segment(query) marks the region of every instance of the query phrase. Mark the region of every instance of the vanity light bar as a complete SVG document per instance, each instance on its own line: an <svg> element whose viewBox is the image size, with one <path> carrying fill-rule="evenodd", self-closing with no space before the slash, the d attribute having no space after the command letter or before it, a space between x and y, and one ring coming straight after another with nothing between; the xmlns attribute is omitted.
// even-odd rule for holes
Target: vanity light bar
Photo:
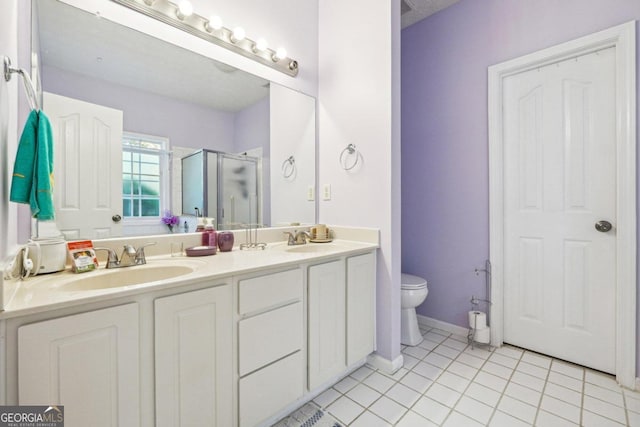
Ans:
<svg viewBox="0 0 640 427"><path fill-rule="evenodd" d="M223 26L215 25L210 25L209 19L203 17L195 13L183 13L178 5L166 0L111 0L122 5L189 33L270 67L293 77L298 75L298 62L283 55L284 49L273 50L267 47L263 49L257 48L258 43L246 37L237 37L237 29L233 31Z"/></svg>

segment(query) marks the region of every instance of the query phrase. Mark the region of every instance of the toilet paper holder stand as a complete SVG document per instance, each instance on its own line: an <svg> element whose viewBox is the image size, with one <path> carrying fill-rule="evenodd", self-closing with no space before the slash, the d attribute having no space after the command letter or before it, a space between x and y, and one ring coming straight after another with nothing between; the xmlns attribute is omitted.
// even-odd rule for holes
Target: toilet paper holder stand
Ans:
<svg viewBox="0 0 640 427"><path fill-rule="evenodd" d="M485 327L476 329L475 324L470 321L470 326L469 331L467 336L468 342L471 346L473 351L476 346L485 348L489 350L491 348L490 339L490 328L488 325ZM487 342L479 341L477 340L477 336L479 331L484 331L488 329L488 337ZM472 312L477 311L475 308ZM485 300L478 300L481 301L489 301ZM476 318L477 321L477 315Z"/></svg>
<svg viewBox="0 0 640 427"><path fill-rule="evenodd" d="M485 269L480 269L476 268L474 271L477 277L481 273L485 273L485 292L486 298L479 298L474 295L471 296L470 302L472 311L478 311L479 306L481 303L485 303L487 307L487 317L486 322L487 326L490 326L489 318L490 306L492 305L491 298L491 261L485 260ZM483 347L491 349L490 338L488 343L480 342L476 340L476 335L477 331L475 321L472 325L470 321L470 329L467 338L473 349L477 346ZM490 328L489 330L489 336L490 334Z"/></svg>

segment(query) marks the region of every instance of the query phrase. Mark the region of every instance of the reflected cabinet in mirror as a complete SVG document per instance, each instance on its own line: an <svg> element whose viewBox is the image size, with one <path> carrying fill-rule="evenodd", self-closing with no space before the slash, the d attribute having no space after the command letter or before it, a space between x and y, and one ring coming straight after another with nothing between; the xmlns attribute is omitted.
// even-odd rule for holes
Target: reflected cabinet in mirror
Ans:
<svg viewBox="0 0 640 427"><path fill-rule="evenodd" d="M196 211L215 219L219 229L237 228L246 221L271 226L315 223L315 201L308 195L315 194L315 99L152 36L56 0L32 0L32 50L33 70L43 95L43 110L52 122L55 142L54 157L56 220L58 226L68 239L92 238L167 233L171 230L163 221L163 216L176 216L178 223L172 231L194 231ZM214 184L212 172L206 177L194 162L181 160L199 153L215 152L218 158ZM208 210L204 203L215 200L215 209ZM252 172L246 175L248 164Z"/></svg>

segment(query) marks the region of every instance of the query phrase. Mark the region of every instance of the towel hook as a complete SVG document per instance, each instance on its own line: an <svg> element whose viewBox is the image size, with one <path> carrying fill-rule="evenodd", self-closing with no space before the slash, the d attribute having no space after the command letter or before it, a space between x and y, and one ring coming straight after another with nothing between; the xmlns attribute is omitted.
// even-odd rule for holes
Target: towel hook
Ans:
<svg viewBox="0 0 640 427"><path fill-rule="evenodd" d="M343 169L347 171L351 170L358 164L360 155L359 151L356 148L355 144L351 143L340 153L340 163ZM347 163L348 156L354 155L355 153L355 161L348 167L346 161Z"/></svg>
<svg viewBox="0 0 640 427"><path fill-rule="evenodd" d="M9 57L4 56L3 59L4 73L4 77L5 81L9 82L11 79L11 75L14 71L19 73L20 71L11 67L11 62Z"/></svg>
<svg viewBox="0 0 640 427"><path fill-rule="evenodd" d="M22 69L12 67L11 61L9 57L5 56L3 58L3 68L4 78L6 82L10 81L13 73L19 74L22 78L23 83L27 96L30 105L32 110L39 110L39 106L35 89L28 73L27 73Z"/></svg>
<svg viewBox="0 0 640 427"><path fill-rule="evenodd" d="M284 161L281 167L282 173L284 177L285 178L289 178L294 174L295 170L295 159L293 155L291 155Z"/></svg>

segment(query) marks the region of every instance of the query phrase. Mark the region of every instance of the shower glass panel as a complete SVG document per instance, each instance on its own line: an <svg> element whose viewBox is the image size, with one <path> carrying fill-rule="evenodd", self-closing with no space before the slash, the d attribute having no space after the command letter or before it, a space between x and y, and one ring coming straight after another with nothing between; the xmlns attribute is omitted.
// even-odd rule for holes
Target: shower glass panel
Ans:
<svg viewBox="0 0 640 427"><path fill-rule="evenodd" d="M218 153L219 180L218 203L219 209L218 214L220 227L224 229L231 229L242 228L244 224L257 224L259 220L258 183L257 177L258 163L257 158Z"/></svg>
<svg viewBox="0 0 640 427"><path fill-rule="evenodd" d="M206 190L205 177L206 175L204 159L205 154L202 150L181 159L182 167L182 210L183 214L196 214L196 209L200 211L206 217L207 213L204 208L205 204Z"/></svg>
<svg viewBox="0 0 640 427"><path fill-rule="evenodd" d="M183 214L195 214L197 209L204 217L215 218L214 225L218 230L243 228L245 224L259 224L261 203L258 199L258 159L254 157L230 154L209 150L200 150L182 159L182 202Z"/></svg>

